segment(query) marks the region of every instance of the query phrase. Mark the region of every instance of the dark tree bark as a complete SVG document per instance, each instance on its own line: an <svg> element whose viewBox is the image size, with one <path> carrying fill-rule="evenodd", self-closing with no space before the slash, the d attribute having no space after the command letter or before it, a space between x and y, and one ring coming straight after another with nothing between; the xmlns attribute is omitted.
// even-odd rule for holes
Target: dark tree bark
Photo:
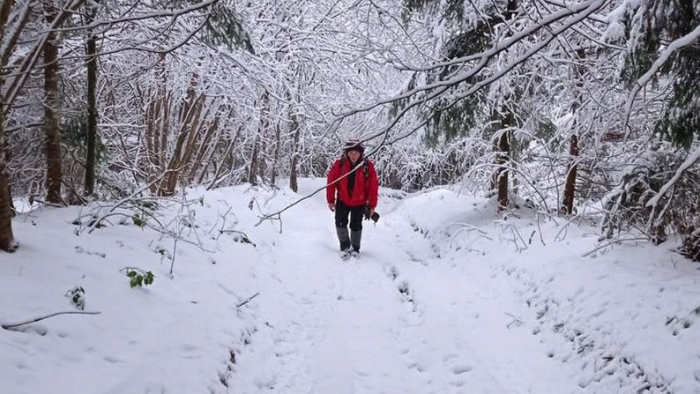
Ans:
<svg viewBox="0 0 700 394"><path fill-rule="evenodd" d="M29 2L27 7L21 7L21 3L3 0L0 4L0 41L4 44L0 53L0 67L3 71L0 75L0 87L7 87L1 90L4 94L0 103L0 250L9 252L15 250L17 246L15 242L11 224L11 219L14 215L8 170L7 137L5 126L5 118L18 92L22 88L37 60L39 52L45 49L41 45L37 45L16 64L9 65L9 61L23 31L35 11L35 7L40 7L40 2ZM72 15L71 11L81 6L84 0L80 0L71 3L71 9L62 9L60 15L57 10L49 5L45 5L47 21L53 24L53 29L59 26ZM59 202L60 196L61 169L60 164L60 133L58 143L59 161L58 172ZM46 37L53 44L54 56L58 54L55 46L56 32ZM15 5L17 13L10 18ZM56 103L50 103L47 96L46 107ZM56 183L52 176L52 188Z"/></svg>
<svg viewBox="0 0 700 394"><path fill-rule="evenodd" d="M498 212L508 209L509 191L509 175L510 171L508 167L510 160L510 154L509 131L515 124L515 115L509 108L505 108L505 115L498 115L501 119L501 133L498 139L496 150L496 164L497 168L492 182L497 192ZM504 17L506 21L512 20L518 7L518 0L508 0L506 11ZM511 36L513 32L509 32L506 36Z"/></svg>
<svg viewBox="0 0 700 394"><path fill-rule="evenodd" d="M7 154L7 146L5 124L5 107L4 103L0 103L0 250L7 252L14 251L16 247L12 227L12 218L14 214L12 207L12 201L8 169ZM7 20L9 16L11 8L11 2L7 1L2 3L0 10L0 41L3 41ZM0 72L0 92L4 84L4 77ZM4 67L5 59L3 58L2 64Z"/></svg>
<svg viewBox="0 0 700 394"><path fill-rule="evenodd" d="M298 168L299 154L298 149L300 134L300 130L299 117L297 113L294 113L291 118L291 123L290 127L293 131L293 135L292 154L290 168L290 187L294 192L298 192Z"/></svg>
<svg viewBox="0 0 700 394"><path fill-rule="evenodd" d="M564 192L563 203L563 210L568 214L573 214L573 209L575 193L575 188L577 176L577 163L579 152L579 139L577 134L573 134L570 139L569 156L569 162Z"/></svg>
<svg viewBox="0 0 700 394"><path fill-rule="evenodd" d="M178 130L177 138L174 149L167 166L167 172L161 185L158 194L162 196L167 196L174 195L181 174L188 165L194 152L194 142L196 138L200 133L203 120L202 113L206 99L204 93L197 94L195 90L198 77L195 77L191 86L188 90L186 101L181 109L180 124Z"/></svg>
<svg viewBox="0 0 700 394"><path fill-rule="evenodd" d="M10 190L6 151L6 136L5 125L4 108L0 107L0 250L8 252L14 251L16 246L12 229L12 219L14 212L12 208L12 202ZM0 75L0 87L2 87L3 80Z"/></svg>
<svg viewBox="0 0 700 394"><path fill-rule="evenodd" d="M279 161L281 146L281 129L278 121L276 126L275 133L275 142L274 146L273 159L270 184L275 185L278 171Z"/></svg>
<svg viewBox="0 0 700 394"><path fill-rule="evenodd" d="M248 175L248 182L253 186L258 186L257 176L259 172L259 143L260 137L258 134L254 139L253 144L253 148L249 170Z"/></svg>
<svg viewBox="0 0 700 394"><path fill-rule="evenodd" d="M569 155L569 161L567 171L562 207L562 211L569 215L573 213L577 175L577 165L579 153L579 136L575 131L570 140ZM575 115L581 105L583 100L582 95L582 90L584 83L583 79L586 70L583 64L586 54L584 49L578 49L576 53L578 64L575 69L576 85L577 89L575 98L572 104L572 111ZM578 122L575 118L574 127L578 126Z"/></svg>
<svg viewBox="0 0 700 394"><path fill-rule="evenodd" d="M150 190L153 194L158 193L162 179L158 182L158 178L164 174L162 174L165 169L165 154L170 126L172 96L171 92L167 91L167 80L165 68L165 54L161 53L158 57L158 61L155 66L157 78L157 82L155 94L152 100L146 106L145 120L146 130L144 140L146 148L146 161L144 169L148 177L147 180L150 185Z"/></svg>
<svg viewBox="0 0 700 394"><path fill-rule="evenodd" d="M46 176L46 201L50 203L63 204L61 193L62 174L61 161L61 144L60 121L61 101L59 76L58 47L58 34L52 31L48 33L48 38L43 50L44 58L44 77L45 99L44 105L45 121L45 127L44 146L47 163ZM45 17L48 23L52 23L57 14L57 9L49 4L45 4Z"/></svg>
<svg viewBox="0 0 700 394"><path fill-rule="evenodd" d="M96 157L97 125L98 121L97 102L96 95L98 74L97 65L97 47L96 43L97 39L93 32L89 31L89 36L86 43L87 89L87 108L88 112L87 121L87 149L85 175L85 195L89 195L93 194L95 185ZM89 13L88 23L92 22L95 12L94 7Z"/></svg>
<svg viewBox="0 0 700 394"><path fill-rule="evenodd" d="M498 151L496 159L497 169L495 182L496 181L497 192L498 210L501 211L507 209L508 205L508 186L509 172L506 164L509 162L509 153L510 147L508 135L508 131L503 130L498 141Z"/></svg>
<svg viewBox="0 0 700 394"><path fill-rule="evenodd" d="M269 92L264 90L261 99L260 122L258 132L254 139L250 165L248 175L248 181L251 185L256 186L258 185L257 177L260 173L261 164L260 161L260 147L262 136L266 133L269 126L268 111L269 113Z"/></svg>

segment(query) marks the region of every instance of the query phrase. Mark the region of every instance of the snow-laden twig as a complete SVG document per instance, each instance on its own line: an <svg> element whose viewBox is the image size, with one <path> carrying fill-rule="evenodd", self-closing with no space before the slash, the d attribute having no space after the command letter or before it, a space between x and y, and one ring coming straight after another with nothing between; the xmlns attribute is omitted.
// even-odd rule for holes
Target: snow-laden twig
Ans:
<svg viewBox="0 0 700 394"><path fill-rule="evenodd" d="M83 25L76 27L70 27L55 29L56 31L67 32L82 30L95 29L99 27L106 26L111 27L118 24L125 23L132 23L137 21L170 17L172 21L184 15L207 8L219 2L221 0L208 0L180 9L169 9L156 11L139 15L124 16L120 18L113 19L97 20L87 25Z"/></svg>
<svg viewBox="0 0 700 394"><path fill-rule="evenodd" d="M356 171L363 166L366 156L365 159L361 160L353 169L333 182L329 183L307 195L302 197L278 211L262 216L259 221L259 222L254 225L258 226L265 221L276 217L279 219L281 214L285 211L317 194L317 193L326 189L330 186L336 184L344 178L348 176L352 173Z"/></svg>
<svg viewBox="0 0 700 394"><path fill-rule="evenodd" d="M524 324L524 322L518 317L510 313L506 312L505 314L513 319L513 320L505 326L509 329L513 327L518 327Z"/></svg>
<svg viewBox="0 0 700 394"><path fill-rule="evenodd" d="M475 232L480 236L489 240L493 240L493 238L489 236L487 232L467 223L456 223L454 224L460 227L462 227L456 231L452 236L452 239L456 238L457 236L463 232L470 232L474 231Z"/></svg>
<svg viewBox="0 0 700 394"><path fill-rule="evenodd" d="M662 186L658 193L647 202L646 205L648 207L655 207L663 196L675 185L685 172L689 168L694 164L700 159L700 148L698 148L687 156L686 160L677 168L676 172L672 178Z"/></svg>
<svg viewBox="0 0 700 394"><path fill-rule="evenodd" d="M619 244L623 242L636 241L648 241L648 238L636 237L637 238L617 239L611 240L582 255L584 258L589 256L599 251L600 250L605 248L614 244Z"/></svg>
<svg viewBox="0 0 700 394"><path fill-rule="evenodd" d="M527 52L500 68L498 72L473 85L463 93L458 95L441 109L446 110L485 87L500 79L516 67L525 62L544 48L555 38L599 9L606 3L602 0L593 0L576 4L548 15L540 20L537 23L486 51L473 55L467 56L432 66L426 71L435 69L437 67L464 63L478 60L477 64L466 71L461 71L450 77L435 83L420 86L396 96L377 101L361 108L353 109L342 114L341 118L347 117L395 102L412 98L420 93L425 91L425 96L409 103L395 115L389 123L373 134L367 137L367 141L383 136L385 140L389 131L397 125L399 120L405 116L412 108L443 96L451 88L459 85L471 78L485 68L489 61L500 53L521 41L535 34L544 27L548 27L560 20L572 17L559 27L549 31L549 36L531 47ZM418 130L420 126L413 129L412 133ZM427 124L427 120L423 120L422 124Z"/></svg>
<svg viewBox="0 0 700 394"><path fill-rule="evenodd" d="M260 292L256 293L250 297L248 298L244 301L236 305L237 308L239 308L245 305L251 301L258 296L259 296Z"/></svg>
<svg viewBox="0 0 700 394"><path fill-rule="evenodd" d="M228 208L225 213L222 214L224 215L218 215L216 221L212 226L208 233L208 234L212 234L215 230L219 233L219 236L223 231L225 229L227 217L230 212L231 212L232 208L232 207L228 206ZM223 222L218 230L216 230L216 226L218 228L219 218L223 218ZM225 201L222 202L228 205ZM218 239L218 236L215 238Z"/></svg>
<svg viewBox="0 0 700 394"><path fill-rule="evenodd" d="M513 225L512 226L511 224L510 229L513 235L513 242L515 243L519 253L529 248L527 243L523 238L518 229ZM518 240L519 238L524 247L521 248L517 247L517 243L517 238Z"/></svg>
<svg viewBox="0 0 700 394"><path fill-rule="evenodd" d="M563 241L566 237L568 232L568 227L573 224L577 220L579 220L579 226L580 222L584 215L582 214L578 214L568 218L567 222L562 226L553 239L555 242L559 242ZM608 211L601 210L601 212L606 212Z"/></svg>
<svg viewBox="0 0 700 394"><path fill-rule="evenodd" d="M528 183L533 191L539 196L543 206L547 213L551 211L550 210L545 197L540 191L538 187L529 178L524 172L514 166L506 166L506 171L511 171L519 175L520 175L521 179ZM468 177L475 172L485 168L488 169L497 169L503 166L493 163L483 163L476 165L472 166L466 175ZM549 215L550 219L557 223L555 218L551 215Z"/></svg>
<svg viewBox="0 0 700 394"><path fill-rule="evenodd" d="M436 89L442 92L447 88L457 85L476 75L489 60L518 43L534 35L544 28L552 25L556 22L574 16L560 27L549 32L550 36L532 47L532 49L489 79L498 79L517 65L525 61L540 50L557 36L602 7L607 2L600 0L590 0L574 4L545 16L532 25L520 32L500 42L489 50L476 54L466 56L444 62L431 65L424 69L416 69L416 71L431 71L437 68L447 67L453 65L463 64L470 61L481 60L478 64L472 68L440 81L420 86L396 96L377 101L364 107L353 109L345 112L340 116L345 117L361 112L366 112L383 105L409 98L421 92Z"/></svg>
<svg viewBox="0 0 700 394"><path fill-rule="evenodd" d="M66 311L64 312L58 312L43 316L32 319L24 322L12 324L4 324L1 326L3 329L10 330L17 327L38 322L49 318L61 315L75 314L86 315L96 315L102 312L95 312L73 311Z"/></svg>
<svg viewBox="0 0 700 394"><path fill-rule="evenodd" d="M108 216L118 208L122 205L129 201L133 200L136 196L142 193L147 190L158 182L167 174L174 170L166 170L158 177L151 182L145 185L138 189L130 195L122 199L113 205L109 211L105 214L94 221L91 225L87 227L89 229L88 233L92 233L97 226L104 218Z"/></svg>
<svg viewBox="0 0 700 394"><path fill-rule="evenodd" d="M541 242L543 246L546 246L546 244L543 237L543 234L540 221L540 216L539 212L536 212L536 216L537 220L536 222L538 230L539 237Z"/></svg>

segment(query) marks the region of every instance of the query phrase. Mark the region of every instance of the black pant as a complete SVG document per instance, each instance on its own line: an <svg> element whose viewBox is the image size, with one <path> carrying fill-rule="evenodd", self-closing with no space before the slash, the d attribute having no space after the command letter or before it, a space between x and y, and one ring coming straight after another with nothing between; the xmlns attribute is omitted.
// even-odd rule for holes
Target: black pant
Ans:
<svg viewBox="0 0 700 394"><path fill-rule="evenodd" d="M338 200L335 207L335 223L336 227L346 227L348 224L348 215L350 219L349 222L351 231L362 231L362 221L366 211L366 206L350 207Z"/></svg>

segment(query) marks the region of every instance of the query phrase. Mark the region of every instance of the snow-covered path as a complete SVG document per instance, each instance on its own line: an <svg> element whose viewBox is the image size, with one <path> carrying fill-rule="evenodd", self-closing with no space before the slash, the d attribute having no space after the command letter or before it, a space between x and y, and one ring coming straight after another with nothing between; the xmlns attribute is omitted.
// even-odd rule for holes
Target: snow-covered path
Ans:
<svg viewBox="0 0 700 394"><path fill-rule="evenodd" d="M700 267L679 257L669 245L656 246L643 242L604 248L597 242L595 218L577 217L573 221L524 208L499 216L490 200L461 194L457 187L442 187L411 194L383 189L379 207L382 218L377 226L366 222L362 256L344 262L339 259L331 215L320 193L285 212L281 219L256 226L260 214L277 211L323 185L323 179L303 179L300 194L287 189L241 186L210 191L188 190L188 205L163 201L157 219L177 235L129 222L133 211L124 210L124 218L92 233L79 233L73 223L91 207L38 210L13 219L23 246L14 255L0 255L0 324L8 328L0 329L0 393L16 394L88 392L118 394L163 393L253 394L274 392L288 394L565 393L700 394ZM67 292L79 285L90 316L60 315L31 323L31 318L76 311ZM154 285L131 288L125 270L128 266L155 273Z"/></svg>
<svg viewBox="0 0 700 394"><path fill-rule="evenodd" d="M304 214L289 215L284 224L284 234L268 253L274 260L274 278L278 283L276 294L263 294L258 302L257 317L266 325L251 336L249 345L242 350L228 385L237 393L267 392L272 389L284 393L351 394L374 393L515 393L574 392L579 388L572 368L548 357L546 345L519 325L518 316L526 307L511 289L495 287L482 270L468 270L469 264L440 262L428 241L403 218L389 214L398 200L383 198L379 209L386 213L377 226L365 222L363 254L344 262L339 259L332 224L332 214L325 209L324 196L320 193L298 207ZM327 241L322 244L308 244L309 239Z"/></svg>

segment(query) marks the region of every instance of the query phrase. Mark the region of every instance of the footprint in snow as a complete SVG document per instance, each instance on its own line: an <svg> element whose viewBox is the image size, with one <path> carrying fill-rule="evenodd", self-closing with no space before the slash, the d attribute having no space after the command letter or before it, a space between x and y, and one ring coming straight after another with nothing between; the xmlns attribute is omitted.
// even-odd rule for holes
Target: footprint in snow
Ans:
<svg viewBox="0 0 700 394"><path fill-rule="evenodd" d="M471 371L472 369L473 371L473 367L469 365L458 365L452 368L452 372L456 375L460 375Z"/></svg>

